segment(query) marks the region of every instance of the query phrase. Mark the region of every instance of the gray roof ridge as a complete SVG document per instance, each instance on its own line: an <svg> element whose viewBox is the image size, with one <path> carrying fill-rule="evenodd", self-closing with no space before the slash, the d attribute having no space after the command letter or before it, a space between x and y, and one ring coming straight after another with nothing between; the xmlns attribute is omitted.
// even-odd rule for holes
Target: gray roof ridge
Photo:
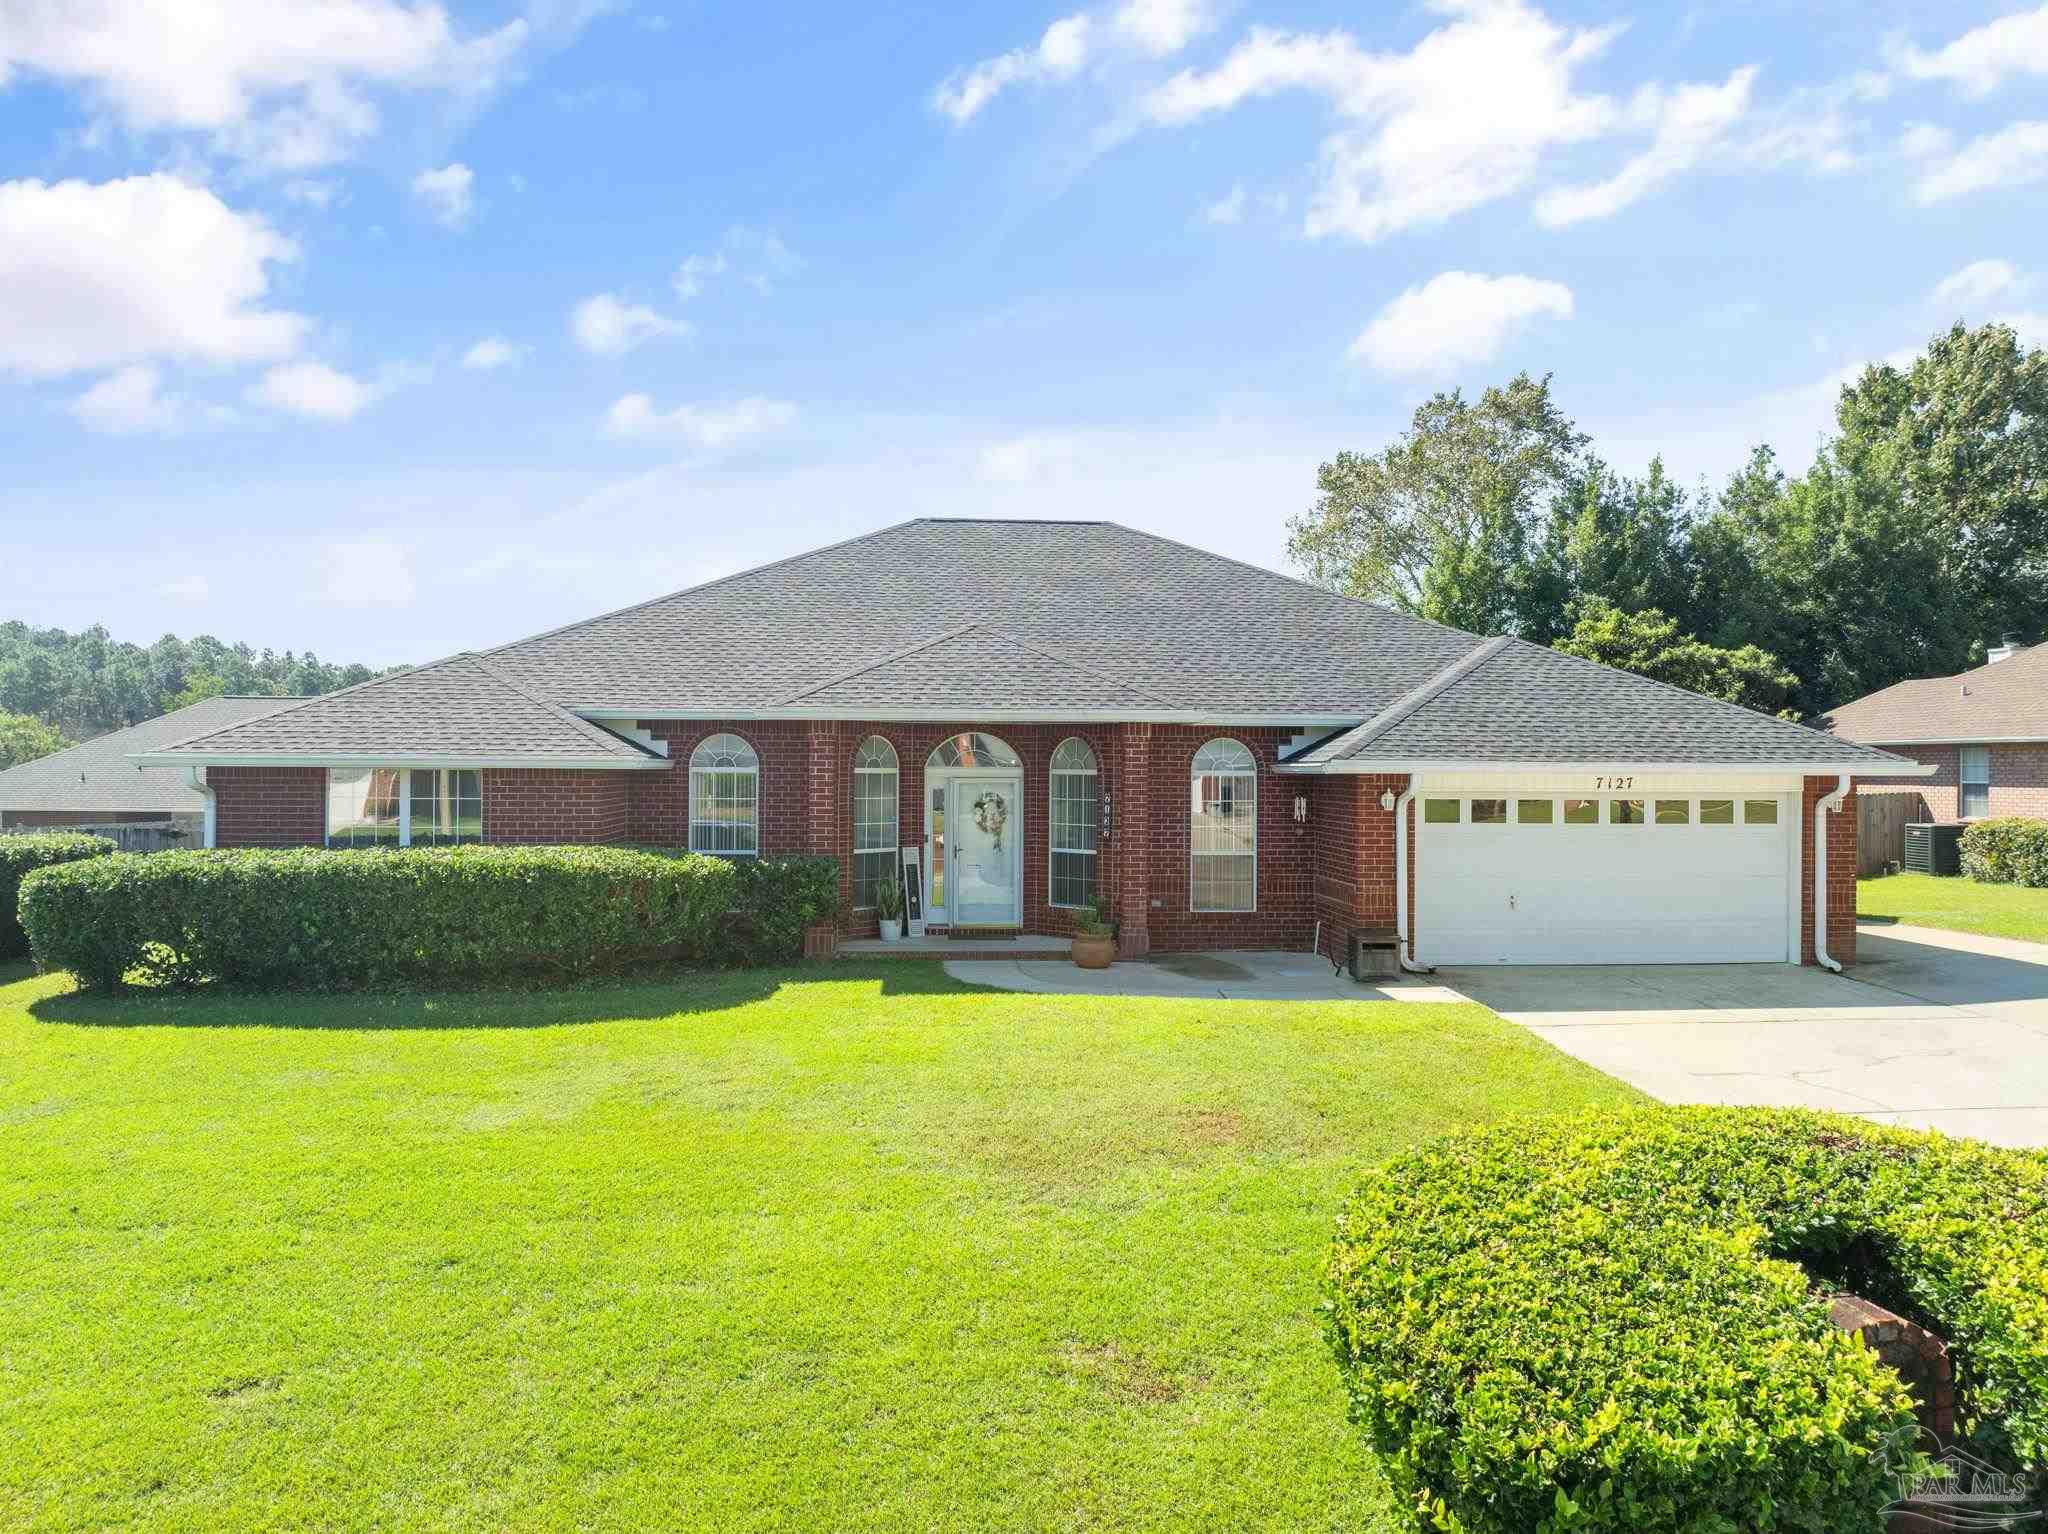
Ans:
<svg viewBox="0 0 2048 1534"><path fill-rule="evenodd" d="M804 698L983 627L979 620L955 626L931 637L863 662L845 671L805 685L769 704L771 708L790 706Z"/></svg>
<svg viewBox="0 0 2048 1534"><path fill-rule="evenodd" d="M493 655L652 607L676 598L709 590L739 579L779 568L800 560L846 548L931 519L927 518L910 518L817 548L804 550L689 586L664 593L609 611L490 647L479 653Z"/></svg>
<svg viewBox="0 0 2048 1534"><path fill-rule="evenodd" d="M180 750L232 729L273 719L320 701L344 696L410 675L435 669L465 658L473 658L470 651L454 653L420 665L391 670L347 687L330 692L283 700L279 708L226 724L166 743L153 749L164 752Z"/></svg>
<svg viewBox="0 0 2048 1534"><path fill-rule="evenodd" d="M1050 648L1022 638L1010 632L984 624L977 624L989 633L1011 644L1083 674L1093 676L1140 696L1152 699L1169 708L1182 708L1185 704L1123 678L1075 660Z"/></svg>
<svg viewBox="0 0 2048 1534"><path fill-rule="evenodd" d="M1751 719L1839 742L1866 752L1874 758L1889 762L1898 762L1906 760L1859 742L1841 739L1826 731L1785 719L1651 677L1628 671L1548 646L1516 638L1512 642L1583 667L1593 667L1605 672L1622 675L1689 700L1695 704L1705 704L1722 711L1732 711Z"/></svg>
<svg viewBox="0 0 2048 1534"><path fill-rule="evenodd" d="M481 655L469 654L463 657L487 677L538 707L573 726L582 737L608 748L624 746L630 753L663 759L660 754L617 732L606 729L555 702L539 697L489 664Z"/></svg>
<svg viewBox="0 0 2048 1534"><path fill-rule="evenodd" d="M1508 646L1511 636L1500 635L1483 640L1478 646L1453 660L1371 718L1343 733L1339 738L1348 742L1345 755L1350 755L1414 714L1458 681L1477 670Z"/></svg>

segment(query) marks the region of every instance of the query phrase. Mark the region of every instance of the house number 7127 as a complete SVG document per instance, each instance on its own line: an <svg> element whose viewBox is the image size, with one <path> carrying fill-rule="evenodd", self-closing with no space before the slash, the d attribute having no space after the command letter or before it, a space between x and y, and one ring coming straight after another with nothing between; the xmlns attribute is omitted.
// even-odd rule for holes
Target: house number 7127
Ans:
<svg viewBox="0 0 2048 1534"><path fill-rule="evenodd" d="M1630 777L1596 777L1595 786L1597 790L1626 790L1632 788L1634 779Z"/></svg>

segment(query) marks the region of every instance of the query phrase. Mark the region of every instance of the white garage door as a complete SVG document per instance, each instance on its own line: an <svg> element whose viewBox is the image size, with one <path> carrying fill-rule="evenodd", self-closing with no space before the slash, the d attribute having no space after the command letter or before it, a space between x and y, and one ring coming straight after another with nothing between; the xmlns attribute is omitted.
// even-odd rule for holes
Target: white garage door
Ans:
<svg viewBox="0 0 2048 1534"><path fill-rule="evenodd" d="M1417 957L1429 964L1596 964L1784 961L1790 957L1793 875L1790 853L1797 801L1790 795L1549 797L1504 789L1494 796L1417 793Z"/></svg>

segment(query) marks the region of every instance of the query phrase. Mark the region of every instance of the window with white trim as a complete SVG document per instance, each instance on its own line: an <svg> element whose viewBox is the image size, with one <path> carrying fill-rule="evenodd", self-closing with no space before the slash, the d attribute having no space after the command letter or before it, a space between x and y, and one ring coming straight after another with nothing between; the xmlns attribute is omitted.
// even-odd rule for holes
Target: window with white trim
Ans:
<svg viewBox="0 0 2048 1534"><path fill-rule="evenodd" d="M1222 737L1206 743L1195 755L1191 777L1191 909L1200 913L1256 910L1256 838L1257 782L1256 761L1250 750L1237 740Z"/></svg>
<svg viewBox="0 0 2048 1534"><path fill-rule="evenodd" d="M853 905L857 910L875 907L877 891L899 876L899 763L893 745L877 735L864 740L854 756L852 790L852 860Z"/></svg>
<svg viewBox="0 0 2048 1534"><path fill-rule="evenodd" d="M1051 756L1049 782L1049 904L1065 908L1092 908L1097 894L1098 810L1098 767L1092 749L1078 737L1062 741Z"/></svg>
<svg viewBox="0 0 2048 1534"><path fill-rule="evenodd" d="M689 818L689 846L691 851L740 856L756 856L758 847L759 759L753 747L737 735L722 733L705 738L693 751L690 758Z"/></svg>
<svg viewBox="0 0 2048 1534"><path fill-rule="evenodd" d="M481 770L470 768L404 768L394 767L332 769L328 771L326 844L332 848L420 847L480 843L483 839Z"/></svg>
<svg viewBox="0 0 2048 1534"><path fill-rule="evenodd" d="M1990 750L1988 746L1963 746L1959 750L1959 818L1986 818L1989 814L1989 789L1991 782Z"/></svg>

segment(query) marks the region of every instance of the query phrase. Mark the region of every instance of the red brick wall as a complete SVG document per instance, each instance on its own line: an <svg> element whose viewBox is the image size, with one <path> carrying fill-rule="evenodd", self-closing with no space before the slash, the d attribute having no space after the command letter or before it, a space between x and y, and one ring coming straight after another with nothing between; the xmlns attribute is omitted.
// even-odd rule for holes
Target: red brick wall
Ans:
<svg viewBox="0 0 2048 1534"><path fill-rule="evenodd" d="M207 768L206 779L214 791L216 806L216 845L223 848L317 846L324 843L326 770L318 767L214 767Z"/></svg>
<svg viewBox="0 0 2048 1534"><path fill-rule="evenodd" d="M1836 812L1829 816L1827 853L1828 865L1827 945L1830 956L1843 966L1856 962L1856 880L1857 826L1856 795L1853 786ZM1816 964L1814 922L1814 832L1818 801L1835 791L1836 779L1830 776L1805 778L1800 821L1800 889L1801 961L1805 964Z"/></svg>
<svg viewBox="0 0 2048 1534"><path fill-rule="evenodd" d="M1992 744L1989 748L1991 782L1988 797L1990 815L2048 818L2048 743ZM1911 787L1921 792L1929 816L1939 822L1959 819L1959 748L1955 746L1883 746L1887 751L1936 768L1935 775L1924 779L1858 779L1876 785Z"/></svg>
<svg viewBox="0 0 2048 1534"><path fill-rule="evenodd" d="M484 838L487 843L510 844L609 843L627 840L629 780L644 777L673 777L673 773L544 769L484 769L482 779Z"/></svg>
<svg viewBox="0 0 2048 1534"><path fill-rule="evenodd" d="M1322 922L1321 950L1334 964L1345 961L1349 929L1359 926L1396 926L1394 813L1379 806L1382 793L1391 792L1398 798L1408 785L1406 776L1346 775L1293 781L1313 784L1311 816L1315 897L1313 917Z"/></svg>
<svg viewBox="0 0 2048 1534"><path fill-rule="evenodd" d="M1926 778L1859 777L1858 781L1869 786L1912 788L1921 794L1929 817L1938 821L1952 821L1957 818L1959 761L1957 748L1952 746L1925 746L1917 747L1886 746L1879 748L1920 763L1933 765L1938 769L1933 776ZM1993 797L1995 813L1999 764L1994 753L1993 768Z"/></svg>

